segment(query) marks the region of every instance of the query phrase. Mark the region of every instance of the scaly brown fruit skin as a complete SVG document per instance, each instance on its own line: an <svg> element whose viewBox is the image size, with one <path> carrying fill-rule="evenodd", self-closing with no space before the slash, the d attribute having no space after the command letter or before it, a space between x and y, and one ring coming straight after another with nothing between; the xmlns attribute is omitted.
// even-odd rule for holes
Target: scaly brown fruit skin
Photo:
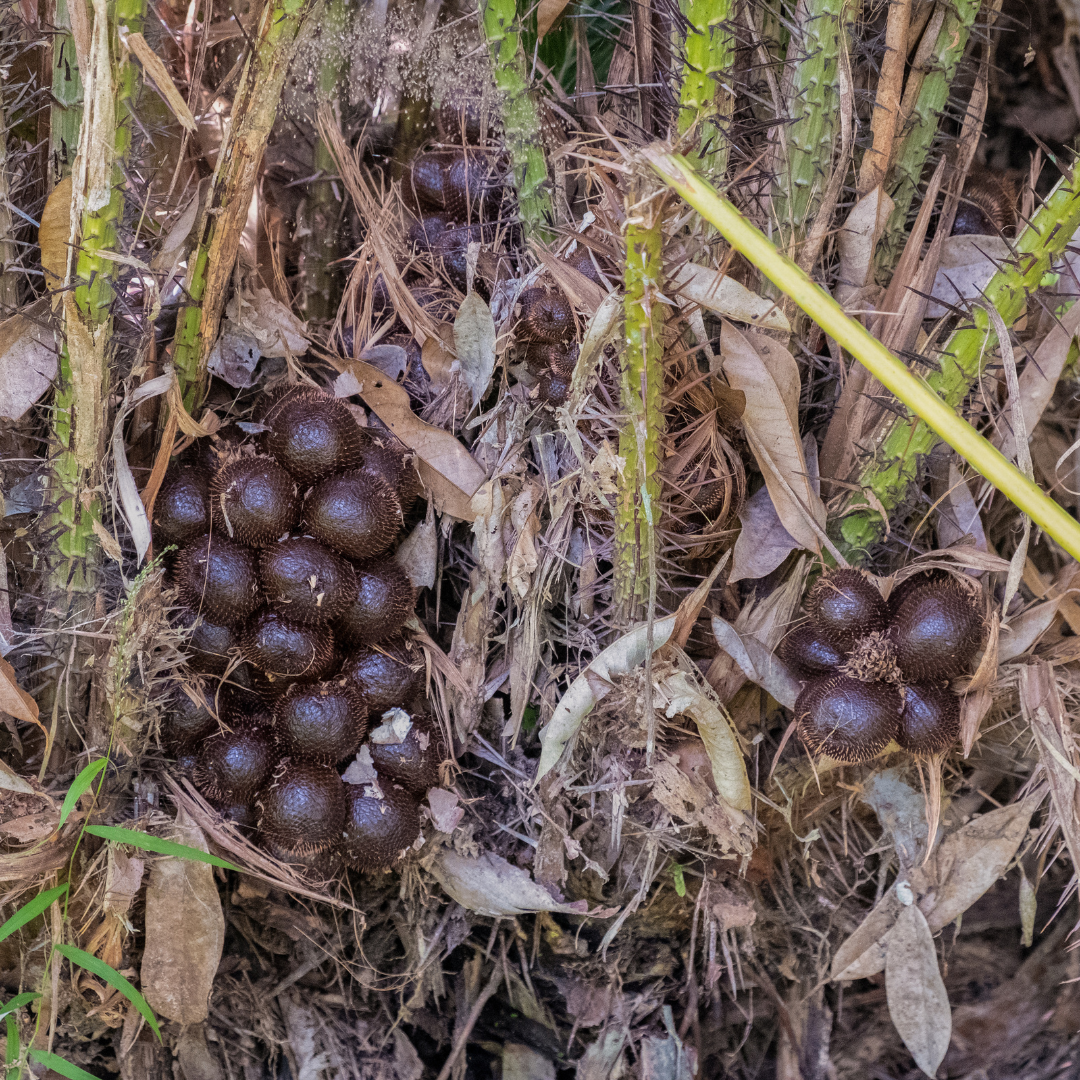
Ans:
<svg viewBox="0 0 1080 1080"><path fill-rule="evenodd" d="M174 572L180 600L194 612L205 616L214 623L225 626L235 626L245 621L259 605L259 585L254 552L223 537L204 534L181 550Z"/></svg>
<svg viewBox="0 0 1080 1080"><path fill-rule="evenodd" d="M423 491L423 486L416 468L415 455L396 439L381 432L369 432L364 449L361 470L382 480L397 496L402 514L407 514Z"/></svg>
<svg viewBox="0 0 1080 1080"><path fill-rule="evenodd" d="M975 600L954 579L940 583L929 583L906 593L898 605L888 632L896 644L897 662L906 679L913 682L949 680L969 670L985 639L985 628L981 611Z"/></svg>
<svg viewBox="0 0 1080 1080"><path fill-rule="evenodd" d="M189 609L183 609L175 615L175 621L178 625L192 629L186 643L188 653L188 665L191 671L201 674L219 676L225 673L239 646L239 640L235 627L215 623L205 616L198 616Z"/></svg>
<svg viewBox="0 0 1080 1080"><path fill-rule="evenodd" d="M263 421L270 429L265 436L265 450L303 486L314 484L334 473L357 468L362 460L362 435L355 419L344 404L328 394L313 390L302 393L287 393L269 407Z"/></svg>
<svg viewBox="0 0 1080 1080"><path fill-rule="evenodd" d="M421 689L422 670L414 670L411 664L420 664L418 650L409 651L404 640L400 638L383 642L376 647L362 647L347 657L341 668L341 674L356 684L368 707L372 724L377 723L383 711L395 707L407 708Z"/></svg>
<svg viewBox="0 0 1080 1080"><path fill-rule="evenodd" d="M947 686L927 684L908 684L904 690L904 707L896 740L902 748L917 756L925 756L945 750L956 741L960 731L960 700Z"/></svg>
<svg viewBox="0 0 1080 1080"><path fill-rule="evenodd" d="M858 763L870 760L883 750L897 734L902 706L900 691L891 685L880 682L866 683L841 674L810 680L796 701L795 711L799 734L812 754L823 754L847 763Z"/></svg>
<svg viewBox="0 0 1080 1080"><path fill-rule="evenodd" d="M394 541L402 521L400 505L395 494L385 482L363 471L355 471L329 477L311 491L304 505L303 519L306 530L327 547L350 559L361 560L378 556Z"/></svg>
<svg viewBox="0 0 1080 1080"><path fill-rule="evenodd" d="M272 543L289 532L298 522L300 505L295 483L291 475L269 456L260 455L236 459L223 465L214 476L210 486L210 505L217 530L246 546L259 547Z"/></svg>
<svg viewBox="0 0 1080 1080"><path fill-rule="evenodd" d="M414 714L412 718L412 726L401 743L378 743L371 739L370 746L372 760L377 773L382 778L397 784L420 798L429 788L438 786L440 767L446 758L445 745L439 726L431 717L423 714Z"/></svg>
<svg viewBox="0 0 1080 1080"><path fill-rule="evenodd" d="M275 761L274 751L269 735L256 730L241 729L230 732L222 732L207 739L200 750L193 776L195 786L210 799L220 804L250 801L269 777Z"/></svg>
<svg viewBox="0 0 1080 1080"><path fill-rule="evenodd" d="M524 340L553 344L570 341L576 333L576 324L572 306L566 296L558 289L537 286L526 290L519 297L520 313L516 326L517 334Z"/></svg>
<svg viewBox="0 0 1080 1080"><path fill-rule="evenodd" d="M368 711L359 693L345 678L308 685L294 684L276 701L273 714L274 732L282 753L297 761L307 761L324 765L333 765L356 753L368 730Z"/></svg>
<svg viewBox="0 0 1080 1080"><path fill-rule="evenodd" d="M259 556L259 575L267 601L276 612L291 622L306 626L314 626L332 623L347 607L356 590L356 574L351 564L317 541L308 537L292 537L277 542L262 549Z"/></svg>
<svg viewBox="0 0 1080 1080"><path fill-rule="evenodd" d="M242 654L247 661L263 672L273 681L290 679L302 682L314 682L324 677L330 669L335 658L332 632L326 627L305 627L294 624L272 611L263 611L253 618L245 628L241 643Z"/></svg>
<svg viewBox="0 0 1080 1080"><path fill-rule="evenodd" d="M289 853L297 855L310 855L329 849L339 841L345 824L346 804L345 786L337 773L330 767L307 763L285 765L267 786L263 788L258 797L260 833Z"/></svg>
<svg viewBox="0 0 1080 1080"><path fill-rule="evenodd" d="M790 631L782 641L779 650L781 658L800 676L806 678L817 677L835 672L844 661L846 654L827 640L812 620L807 620Z"/></svg>
<svg viewBox="0 0 1080 1080"><path fill-rule="evenodd" d="M402 788L380 779L366 785L346 785L346 811L342 852L347 862L356 869L369 872L389 868L415 841L420 834L419 801Z"/></svg>
<svg viewBox="0 0 1080 1080"><path fill-rule="evenodd" d="M198 744L218 730L218 723L207 707L206 689L200 682L187 688L190 693L182 686L177 686L167 699L161 722L161 730L167 745L175 750Z"/></svg>
<svg viewBox="0 0 1080 1080"><path fill-rule="evenodd" d="M883 631L887 628L889 615L888 605L875 585L859 571L851 569L837 569L824 574L808 596L806 605L808 613L820 632L837 647L847 650L859 639L873 632Z"/></svg>
<svg viewBox="0 0 1080 1080"><path fill-rule="evenodd" d="M190 467L175 467L170 469L155 500L153 518L153 537L156 551L160 552L169 545L184 545L207 532L210 526L207 476L201 469Z"/></svg>
<svg viewBox="0 0 1080 1080"><path fill-rule="evenodd" d="M380 559L361 564L355 568L355 586L350 603L343 610L334 624L335 638L353 645L367 645L399 635L415 606L416 593L404 569L394 559Z"/></svg>

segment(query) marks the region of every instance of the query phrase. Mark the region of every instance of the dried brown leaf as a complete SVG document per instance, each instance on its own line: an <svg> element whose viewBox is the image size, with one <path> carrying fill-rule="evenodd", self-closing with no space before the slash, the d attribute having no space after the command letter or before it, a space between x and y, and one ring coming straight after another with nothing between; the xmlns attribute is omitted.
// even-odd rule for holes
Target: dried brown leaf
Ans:
<svg viewBox="0 0 1080 1080"><path fill-rule="evenodd" d="M143 994L157 1014L183 1025L199 1023L208 1017L209 998L214 978L223 952L225 923L212 867L207 864L166 856L156 860L151 868L146 897L146 938L140 976ZM182 808L176 818L176 840L205 852L209 850L203 833Z"/></svg>
<svg viewBox="0 0 1080 1080"><path fill-rule="evenodd" d="M680 299L721 316L761 328L790 332L790 326L786 317L776 303L752 292L733 278L716 269L691 262L685 262L675 272L668 284L669 291L677 294Z"/></svg>
<svg viewBox="0 0 1080 1080"><path fill-rule="evenodd" d="M487 392L496 363L496 330L489 306L478 294L471 290L462 301L454 325L454 343L461 380L470 391L474 410Z"/></svg>
<svg viewBox="0 0 1080 1080"><path fill-rule="evenodd" d="M466 857L450 849L441 850L429 868L446 892L466 909L488 917L499 918L539 911L557 911L569 913L584 913L585 903L569 904L559 903L524 870L491 852L485 852L475 858Z"/></svg>
<svg viewBox="0 0 1080 1080"><path fill-rule="evenodd" d="M888 1007L894 1026L917 1064L928 1076L934 1077L948 1048L951 1036L951 1009L939 968L936 948L926 919L916 905L912 904L902 910L888 940L885 969L885 982Z"/></svg>
<svg viewBox="0 0 1080 1080"><path fill-rule="evenodd" d="M461 520L474 521L476 514L471 505L472 498L486 478L484 471L461 442L448 432L423 422L411 409L408 392L400 385L391 381L378 369L361 361L345 364L344 373L337 381L336 391L340 397L359 393L365 402L403 443L417 454L417 466L422 480L430 492L437 509Z"/></svg>
<svg viewBox="0 0 1080 1080"><path fill-rule="evenodd" d="M41 323L47 317L48 305L43 301L0 323L0 420L11 422L19 420L48 389L56 375L58 367L57 349L51 329Z"/></svg>
<svg viewBox="0 0 1080 1080"><path fill-rule="evenodd" d="M773 339L751 333L741 334L729 321L722 324L721 347L724 374L730 386L743 392L747 401L742 422L778 516L785 529L800 546L815 551L820 548L822 531L826 518L825 509L811 482L798 430L798 407L800 384L798 365L789 351Z"/></svg>
<svg viewBox="0 0 1080 1080"><path fill-rule="evenodd" d="M548 32L558 19L567 5L568 0L539 0L537 11L537 40L541 42Z"/></svg>
<svg viewBox="0 0 1080 1080"><path fill-rule="evenodd" d="M72 179L70 175L59 182L48 197L43 211L38 235L41 252L41 263L45 276L46 287L52 293L63 286L67 273L71 225Z"/></svg>

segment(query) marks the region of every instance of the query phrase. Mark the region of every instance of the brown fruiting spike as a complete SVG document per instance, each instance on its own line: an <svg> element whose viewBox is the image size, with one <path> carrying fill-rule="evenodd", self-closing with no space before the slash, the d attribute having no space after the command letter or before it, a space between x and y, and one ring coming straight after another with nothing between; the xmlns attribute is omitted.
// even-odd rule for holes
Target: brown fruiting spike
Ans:
<svg viewBox="0 0 1080 1080"><path fill-rule="evenodd" d="M603 279L594 262L589 249L579 242L575 251L565 259L573 267L590 280L606 289Z"/></svg>
<svg viewBox="0 0 1080 1080"><path fill-rule="evenodd" d="M460 224L490 216L498 209L502 193L500 181L493 167L491 155L478 150L438 150L416 156L411 167L409 190L416 203L423 208L435 211L444 211L450 220Z"/></svg>
<svg viewBox="0 0 1080 1080"><path fill-rule="evenodd" d="M249 801L270 776L275 760L270 734L250 729L238 729L213 735L203 743L193 777L196 787L210 799L220 804Z"/></svg>
<svg viewBox="0 0 1080 1080"><path fill-rule="evenodd" d="M224 802L215 806L223 820L232 824L245 831L253 830L257 823L257 815L252 802Z"/></svg>
<svg viewBox="0 0 1080 1080"><path fill-rule="evenodd" d="M366 472L354 471L326 479L311 491L304 505L303 518L305 528L317 540L348 558L359 560L371 558L381 554L394 540L402 523L400 504L394 491L380 479Z"/></svg>
<svg viewBox="0 0 1080 1080"><path fill-rule="evenodd" d="M824 574L809 594L806 606L811 619L821 634L841 649L848 649L860 638L872 632L885 630L888 624L888 606L877 587L857 569L837 569Z"/></svg>
<svg viewBox="0 0 1080 1080"><path fill-rule="evenodd" d="M879 754L898 733L902 702L899 690L890 684L862 682L843 675L833 675L810 680L796 701L795 712L799 734L812 754L822 754L847 763L858 763L870 760Z"/></svg>
<svg viewBox="0 0 1080 1080"><path fill-rule="evenodd" d="M949 680L969 670L984 641L985 629L981 611L975 599L953 579L926 584L907 593L899 604L890 626L890 634L896 645L898 665L906 678L914 682Z"/></svg>
<svg viewBox="0 0 1080 1080"><path fill-rule="evenodd" d="M210 526L207 476L203 470L190 467L174 467L169 470L155 500L153 515L153 539L158 553L170 545L183 545L206 533Z"/></svg>
<svg viewBox="0 0 1080 1080"><path fill-rule="evenodd" d="M287 763L258 796L260 833L287 852L300 855L311 854L328 849L340 840L345 822L346 806L345 786L336 771L330 767L307 763Z"/></svg>
<svg viewBox="0 0 1080 1080"><path fill-rule="evenodd" d="M292 679L303 682L313 682L325 677L334 662L333 635L328 627L303 627L291 622L274 612L265 610L253 618L246 627L242 639L241 647L244 658L268 676L271 680Z"/></svg>
<svg viewBox="0 0 1080 1080"><path fill-rule="evenodd" d="M271 457L261 455L231 460L219 470L210 485L211 507L216 530L244 545L258 547L271 543L289 532L298 522L300 505L295 483L290 475Z"/></svg>
<svg viewBox="0 0 1080 1080"><path fill-rule="evenodd" d="M401 788L386 781L375 781L360 785L345 784L347 801L342 852L347 862L358 870L371 872L388 868L414 843L420 834L420 813L417 799Z"/></svg>
<svg viewBox="0 0 1080 1080"><path fill-rule="evenodd" d="M382 480L397 495L402 515L410 511L424 489L415 463L415 455L406 447L392 436L381 432L369 432L369 438L364 449L361 470Z"/></svg>
<svg viewBox="0 0 1080 1080"><path fill-rule="evenodd" d="M174 572L180 601L193 611L220 625L235 626L248 618L260 603L255 552L223 537L205 534L181 550Z"/></svg>
<svg viewBox="0 0 1080 1080"><path fill-rule="evenodd" d="M908 684L904 691L904 706L896 739L901 747L918 756L925 756L945 750L956 741L960 731L960 699L946 687L927 684Z"/></svg>
<svg viewBox="0 0 1080 1080"><path fill-rule="evenodd" d="M356 576L352 565L319 542L308 537L294 537L279 541L263 549L259 557L259 572L266 600L274 610L291 622L306 626L329 624L344 611L355 594Z"/></svg>
<svg viewBox="0 0 1080 1080"><path fill-rule="evenodd" d="M347 407L329 394L313 390L306 393L286 395L269 409L263 421L270 429L265 435L265 449L302 486L312 485L330 474L357 468L361 462L362 435L354 417Z"/></svg>
<svg viewBox="0 0 1080 1080"><path fill-rule="evenodd" d="M548 343L568 342L574 337L576 326L572 307L565 295L555 288L533 287L524 291L519 298L520 316L517 325L517 332L522 339Z"/></svg>
<svg viewBox="0 0 1080 1080"><path fill-rule="evenodd" d="M411 717L412 725L402 742L382 741L382 736L393 732L393 723L385 723L373 731L370 746L372 762L380 778L397 784L420 798L429 788L438 786L440 766L446 758L445 744L441 730L432 717L417 713Z"/></svg>
<svg viewBox="0 0 1080 1080"><path fill-rule="evenodd" d="M168 746L175 750L200 742L218 730L218 722L208 708L206 688L200 682L189 685L178 685L166 700L161 724L163 736Z"/></svg>
<svg viewBox="0 0 1080 1080"><path fill-rule="evenodd" d="M426 213L411 224L407 234L407 242L410 248L418 252L427 252L438 239L451 225L449 218L443 213Z"/></svg>
<svg viewBox="0 0 1080 1080"><path fill-rule="evenodd" d="M779 651L781 658L799 677L810 678L834 673L845 660L845 653L830 643L809 619L791 630L782 640Z"/></svg>
<svg viewBox="0 0 1080 1080"><path fill-rule="evenodd" d="M415 591L404 569L393 559L382 559L359 564L355 570L356 584L352 601L343 611L334 625L335 637L352 645L367 645L399 635L405 622L413 611L415 604Z"/></svg>
<svg viewBox="0 0 1080 1080"><path fill-rule="evenodd" d="M363 696L370 715L374 717L393 707L407 707L422 687L422 662L417 650L410 650L403 639L397 637L373 647L364 647L351 654L342 665L341 674L355 683Z"/></svg>
<svg viewBox="0 0 1080 1080"><path fill-rule="evenodd" d="M347 679L306 685L293 684L274 705L274 732L282 752L296 761L308 761L318 764L333 765L356 753L368 730L368 711L358 691Z"/></svg>

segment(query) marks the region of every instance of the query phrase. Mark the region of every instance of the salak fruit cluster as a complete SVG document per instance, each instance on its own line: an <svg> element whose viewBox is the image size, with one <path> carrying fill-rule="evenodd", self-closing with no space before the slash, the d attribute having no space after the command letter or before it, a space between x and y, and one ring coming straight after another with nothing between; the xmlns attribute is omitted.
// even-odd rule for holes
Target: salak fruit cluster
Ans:
<svg viewBox="0 0 1080 1080"><path fill-rule="evenodd" d="M780 647L781 656L806 683L794 706L799 734L811 752L854 764L874 758L893 740L910 753L922 756L942 751L958 737L961 707L950 681L970 671L985 639L984 621L976 599L957 579L920 574L901 584L887 602L870 579L857 570L843 569L824 574L806 599L808 618L789 633Z"/></svg>
<svg viewBox="0 0 1080 1080"><path fill-rule="evenodd" d="M181 621L190 628L188 667L195 677L175 689L162 725L167 743L202 794L232 820L251 829L274 856L331 874L344 862L364 871L387 867L420 833L420 800L438 782L445 749L436 723L424 713L418 652L402 632L416 601L409 577L389 552L421 487L414 465L401 445L360 428L346 406L323 392L295 387L270 397L258 418L261 431L249 439L235 427L195 444L170 470L154 504L153 527L157 550L172 546L169 572L182 606Z"/></svg>

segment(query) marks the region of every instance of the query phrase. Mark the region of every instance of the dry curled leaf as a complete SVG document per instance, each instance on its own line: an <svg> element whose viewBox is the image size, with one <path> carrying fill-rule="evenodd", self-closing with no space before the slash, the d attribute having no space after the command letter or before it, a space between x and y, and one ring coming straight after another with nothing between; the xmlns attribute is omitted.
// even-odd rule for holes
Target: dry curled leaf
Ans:
<svg viewBox="0 0 1080 1080"><path fill-rule="evenodd" d="M518 868L494 853L486 852L475 858L466 857L450 849L443 849L429 868L447 894L467 909L488 917L499 918L539 911L555 911L581 914L588 908L584 901L573 904L559 903L523 869Z"/></svg>
<svg viewBox="0 0 1080 1080"><path fill-rule="evenodd" d="M57 184L49 195L42 213L38 236L41 253L41 263L45 276L46 288L54 293L63 286L67 272L71 226L72 179L70 174Z"/></svg>
<svg viewBox="0 0 1080 1080"><path fill-rule="evenodd" d="M418 471L436 506L440 511L461 520L474 521L476 515L471 506L472 497L486 479L486 473L461 442L448 432L424 422L412 412L408 392L376 368L361 361L348 363L335 385L335 391L340 398L358 394L402 443L416 453Z"/></svg>
<svg viewBox="0 0 1080 1080"><path fill-rule="evenodd" d="M745 393L745 406L742 421L750 446L764 479L777 514L785 530L803 549L818 550L820 543L819 532L825 525L825 508L814 489L803 451L798 428L798 407L800 384L798 365L790 352L776 341L763 335L739 332L729 321L722 324L721 343L724 376L731 387Z"/></svg>
<svg viewBox="0 0 1080 1080"><path fill-rule="evenodd" d="M150 873L146 896L146 938L140 976L144 996L157 1014L183 1025L199 1023L208 1016L209 997L223 950L225 923L212 867L208 864L166 856L155 860ZM176 818L176 840L205 852L209 850L202 832L182 808Z"/></svg>
<svg viewBox="0 0 1080 1080"><path fill-rule="evenodd" d="M940 972L933 938L925 917L916 905L911 904L901 911L888 942L885 967L885 983L888 1008L895 1028L917 1064L928 1076L934 1077L948 1048L951 1036L951 1012L947 994Z"/></svg>
<svg viewBox="0 0 1080 1080"><path fill-rule="evenodd" d="M790 332L790 327L787 319L775 302L757 295L731 277L713 268L686 261L678 269L668 283L668 289L684 300L721 316L762 328Z"/></svg>
<svg viewBox="0 0 1080 1080"><path fill-rule="evenodd" d="M630 631L601 652L571 684L556 707L550 720L540 732L542 749L535 782L539 782L558 762L566 746L576 735L583 721L598 700L598 680L601 685L612 683L615 677L628 674L646 659L648 645L648 627L643 624ZM675 619L673 615L656 621L652 628L652 644L654 651L666 643L674 630Z"/></svg>
<svg viewBox="0 0 1080 1080"><path fill-rule="evenodd" d="M47 302L40 302L0 323L0 421L12 422L20 419L48 389L56 375L58 367L58 354L52 330L43 324L48 312Z"/></svg>

